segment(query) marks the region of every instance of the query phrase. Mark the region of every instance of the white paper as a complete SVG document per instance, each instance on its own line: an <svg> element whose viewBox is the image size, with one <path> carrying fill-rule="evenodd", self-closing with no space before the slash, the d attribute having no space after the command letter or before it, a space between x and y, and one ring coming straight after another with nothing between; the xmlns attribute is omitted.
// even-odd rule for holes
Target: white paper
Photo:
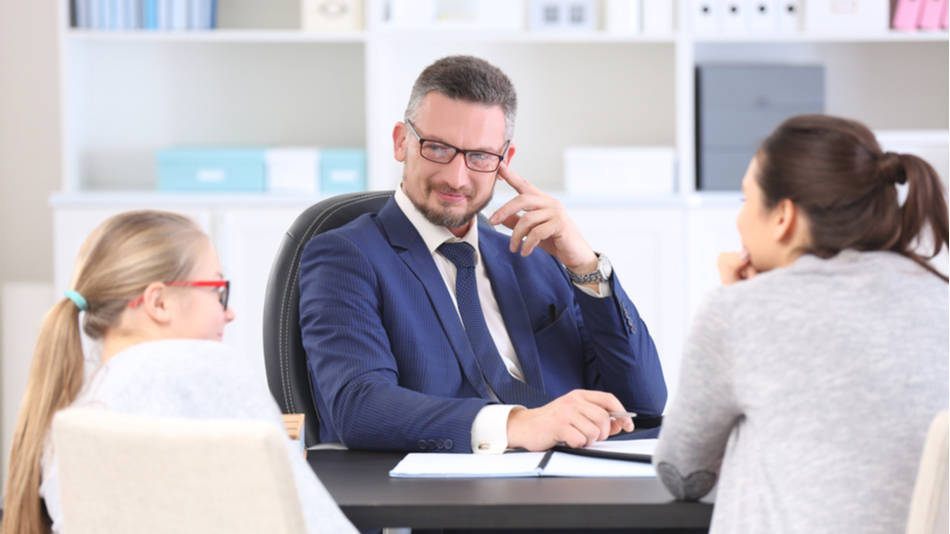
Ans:
<svg viewBox="0 0 950 534"><path fill-rule="evenodd" d="M550 459L543 471L543 476L572 477L655 477L656 473L652 464L641 462L592 457L560 452L555 452Z"/></svg>
<svg viewBox="0 0 950 534"><path fill-rule="evenodd" d="M654 438L652 439L620 440L610 441L602 441L596 442L586 449L632 454L642 454L653 455L657 445L658 439Z"/></svg>
<svg viewBox="0 0 950 534"><path fill-rule="evenodd" d="M408 453L390 472L390 476L396 478L497 478L551 476L561 477L656 477L655 471L650 463L593 457L554 451L544 469L537 469L546 452L511 452L500 455L479 454L429 453ZM597 442L589 448L606 451L642 454L653 454L657 439Z"/></svg>
<svg viewBox="0 0 950 534"><path fill-rule="evenodd" d="M541 452L517 452L497 455L481 454L431 453L408 453L390 472L390 476L397 478L452 478L471 477L475 478L490 477L531 477L540 476L537 467L545 453Z"/></svg>

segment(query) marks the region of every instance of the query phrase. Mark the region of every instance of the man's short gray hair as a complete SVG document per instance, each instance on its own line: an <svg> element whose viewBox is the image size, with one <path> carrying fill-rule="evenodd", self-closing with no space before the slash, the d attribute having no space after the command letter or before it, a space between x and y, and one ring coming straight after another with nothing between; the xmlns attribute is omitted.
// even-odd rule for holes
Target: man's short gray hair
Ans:
<svg viewBox="0 0 950 534"><path fill-rule="evenodd" d="M513 85L510 80L501 70L482 59L471 56L458 55L441 58L422 71L414 83L405 115L408 119L413 120L423 99L428 93L435 91L453 99L488 105L500 105L505 117L505 140L510 141L513 135L517 106L517 96Z"/></svg>

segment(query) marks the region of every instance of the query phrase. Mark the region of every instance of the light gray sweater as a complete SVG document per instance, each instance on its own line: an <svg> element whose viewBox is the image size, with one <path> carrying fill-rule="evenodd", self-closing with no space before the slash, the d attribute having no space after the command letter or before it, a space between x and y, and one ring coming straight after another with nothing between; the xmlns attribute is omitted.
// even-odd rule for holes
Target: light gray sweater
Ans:
<svg viewBox="0 0 950 534"><path fill-rule="evenodd" d="M160 416L205 419L233 418L267 420L284 429L279 409L270 394L259 371L221 342L179 339L141 343L119 353L105 363L90 376L73 405L97 407L120 412ZM357 532L345 517L304 459L300 447L287 439L287 446L292 471L303 508L304 519L309 533L328 533ZM43 460L43 477L40 492L52 521L53 533L63 530L58 478L54 450L48 448Z"/></svg>
<svg viewBox="0 0 950 534"><path fill-rule="evenodd" d="M660 478L677 499L696 499L707 493L718 480L711 532L716 533L879 533L903 532L925 434L931 419L948 405L948 285L907 258L888 252L860 252L847 250L826 261L806 254L791 265L715 291L697 313L685 350L677 393L664 420L654 460Z"/></svg>

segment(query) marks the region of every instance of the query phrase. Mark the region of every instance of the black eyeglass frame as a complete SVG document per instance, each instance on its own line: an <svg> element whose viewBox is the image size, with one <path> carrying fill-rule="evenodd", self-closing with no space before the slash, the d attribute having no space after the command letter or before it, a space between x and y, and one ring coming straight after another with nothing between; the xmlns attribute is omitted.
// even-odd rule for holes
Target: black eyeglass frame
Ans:
<svg viewBox="0 0 950 534"><path fill-rule="evenodd" d="M467 150L459 148L445 142L431 139L422 138L411 122L407 117L404 121L407 126L409 131L417 138L420 147L419 152L421 157L429 161L439 164L450 164L460 152L463 156L463 160L467 168L475 172L490 173L496 172L504 160L504 153L506 153L510 145L510 140L506 141L501 155L482 150ZM455 151L449 159L445 161L440 161L429 158L423 153L423 149L426 143L435 143L452 149ZM490 170L486 170L473 168L468 159L468 154L481 154L497 157L498 161L494 168Z"/></svg>

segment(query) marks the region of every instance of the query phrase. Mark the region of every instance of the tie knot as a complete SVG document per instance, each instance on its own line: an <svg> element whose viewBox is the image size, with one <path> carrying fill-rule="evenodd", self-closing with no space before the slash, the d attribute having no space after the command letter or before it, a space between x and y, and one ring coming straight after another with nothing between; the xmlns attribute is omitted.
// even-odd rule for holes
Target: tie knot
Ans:
<svg viewBox="0 0 950 534"><path fill-rule="evenodd" d="M455 265L457 269L474 267L474 260L475 256L473 247L468 242L446 242L439 246L437 250L440 253Z"/></svg>

